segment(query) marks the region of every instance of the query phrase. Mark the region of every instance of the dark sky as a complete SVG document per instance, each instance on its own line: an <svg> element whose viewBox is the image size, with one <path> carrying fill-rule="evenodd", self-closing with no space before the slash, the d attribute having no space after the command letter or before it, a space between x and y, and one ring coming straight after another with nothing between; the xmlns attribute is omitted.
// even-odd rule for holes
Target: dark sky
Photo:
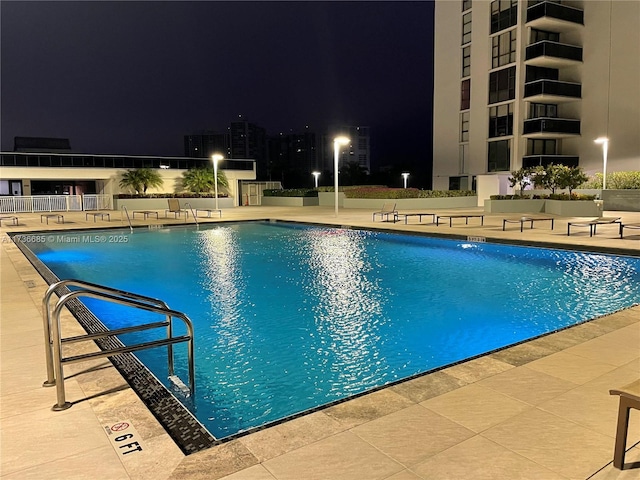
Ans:
<svg viewBox="0 0 640 480"><path fill-rule="evenodd" d="M423 162L430 155L432 83L433 2L411 2L322 2L220 1L184 2L37 2L0 2L1 32L1 151L13 150L13 136L69 137L74 152L90 153L183 155L183 135L205 129L221 131L239 114L267 129L268 135L309 126L319 132L333 122L371 126L374 163L403 162L399 157Z"/></svg>

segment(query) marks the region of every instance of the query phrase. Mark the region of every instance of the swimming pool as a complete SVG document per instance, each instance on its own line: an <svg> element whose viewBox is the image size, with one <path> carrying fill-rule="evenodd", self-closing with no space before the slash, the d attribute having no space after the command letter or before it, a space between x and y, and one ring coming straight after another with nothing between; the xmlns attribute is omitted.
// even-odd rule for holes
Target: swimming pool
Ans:
<svg viewBox="0 0 640 480"><path fill-rule="evenodd" d="M416 236L276 223L252 222L240 224L220 224L206 228L174 227L157 231L68 233L52 236L53 241L27 244L59 278L77 278L162 299L194 320L196 335L196 397L191 409L218 439L383 385L624 308L640 302L640 258L448 240ZM86 300L92 311L112 329L123 323L121 307ZM165 353L160 348L136 354L162 381L167 378ZM177 361L175 367L184 368L185 362ZM177 374L186 379L184 369Z"/></svg>

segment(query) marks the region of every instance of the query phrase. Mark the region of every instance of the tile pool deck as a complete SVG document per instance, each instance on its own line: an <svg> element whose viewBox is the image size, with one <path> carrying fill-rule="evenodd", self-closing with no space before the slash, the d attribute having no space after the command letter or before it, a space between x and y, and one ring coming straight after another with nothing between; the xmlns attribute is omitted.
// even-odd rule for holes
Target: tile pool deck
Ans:
<svg viewBox="0 0 640 480"><path fill-rule="evenodd" d="M119 212L111 212L111 222L85 220L85 214L65 212L65 224L41 223L40 214L19 214L19 226L2 223L0 258L0 476L1 480L46 479L130 479L321 480L513 479L566 479L623 480L640 478L640 468L619 471L611 466L618 400L607 393L640 377L640 306L616 313L307 415L186 457L107 360L76 364L65 368L67 397L75 406L62 412L52 412L56 389L42 387L45 375L41 304L46 284L4 232L120 227ZM584 228L566 236L566 224L575 218L557 218L554 231L538 223L533 230L515 227L502 231L503 214L486 214L482 228L474 222L439 225L372 222L369 210L341 210L337 225L479 237L581 248L613 248L639 255L640 237L633 231L621 241L615 227L604 227L592 238ZM336 223L332 208L242 207L223 211L223 220L275 219L330 224ZM125 454L109 441L104 427L123 420L132 423L143 450ZM640 462L640 412L632 410L626 463ZM71 315L64 315L64 336L82 331ZM624 222L640 222L640 212L607 212L606 216L621 215ZM136 219L133 225L180 224L181 220ZM200 218L201 223L220 220Z"/></svg>

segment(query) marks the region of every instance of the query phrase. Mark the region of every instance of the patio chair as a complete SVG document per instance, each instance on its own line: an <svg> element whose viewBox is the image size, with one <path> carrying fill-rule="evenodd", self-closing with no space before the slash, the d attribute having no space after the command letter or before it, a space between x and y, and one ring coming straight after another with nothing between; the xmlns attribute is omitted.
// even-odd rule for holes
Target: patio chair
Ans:
<svg viewBox="0 0 640 480"><path fill-rule="evenodd" d="M596 234L596 229L597 225L601 225L612 224L616 223L619 224L621 223L621 217L599 217L594 219L586 221L580 222L569 222L567 225L567 235L570 236L570 230L572 226L583 227L589 227L590 237Z"/></svg>
<svg viewBox="0 0 640 480"><path fill-rule="evenodd" d="M386 218L385 221L389 221L389 215L393 215L395 223L395 216L397 215L396 204L394 203L384 203L380 211L374 212L373 215L372 220L375 221L376 216L379 215L381 219L381 221Z"/></svg>
<svg viewBox="0 0 640 480"><path fill-rule="evenodd" d="M624 464L630 409L640 410L640 378L631 383L620 388L610 390L610 395L617 395L620 397L619 402L617 427L616 432L613 463L614 467L621 470L625 468L625 462Z"/></svg>
<svg viewBox="0 0 640 480"><path fill-rule="evenodd" d="M174 198L169 198L171 199L167 199L168 203L168 209L165 210L165 218L168 218L168 213L174 213L174 218L179 218L183 211L185 214L185 219L188 218L188 210L184 209L181 209L180 205L179 200Z"/></svg>
<svg viewBox="0 0 640 480"><path fill-rule="evenodd" d="M619 231L621 240L623 237L625 228L631 229L635 229L640 230L640 223L634 223L624 224L620 223Z"/></svg>

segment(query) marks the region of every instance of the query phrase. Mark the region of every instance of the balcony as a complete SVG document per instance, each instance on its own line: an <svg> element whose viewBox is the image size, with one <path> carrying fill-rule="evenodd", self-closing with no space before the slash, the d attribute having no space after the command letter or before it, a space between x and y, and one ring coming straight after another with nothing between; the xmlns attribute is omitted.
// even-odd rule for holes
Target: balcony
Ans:
<svg viewBox="0 0 640 480"><path fill-rule="evenodd" d="M580 135L580 120L555 118L535 118L524 121L523 130L523 136L530 138L553 138L574 137Z"/></svg>
<svg viewBox="0 0 640 480"><path fill-rule="evenodd" d="M530 155L523 157L523 168L529 168L539 166L546 166L550 164L561 165L565 165L571 167L576 167L579 163L579 156L555 155Z"/></svg>
<svg viewBox="0 0 640 480"><path fill-rule="evenodd" d="M576 65L582 63L582 47L544 40L526 47L525 64L535 66L551 68L558 68L564 66Z"/></svg>
<svg viewBox="0 0 640 480"><path fill-rule="evenodd" d="M581 84L577 83L554 80L542 79L530 82L524 84L524 99L530 102L541 103L560 103L581 100Z"/></svg>
<svg viewBox="0 0 640 480"><path fill-rule="evenodd" d="M583 27L584 23L584 12L580 9L564 5L554 2L542 2L527 8L527 27L556 32L564 32L571 29Z"/></svg>

